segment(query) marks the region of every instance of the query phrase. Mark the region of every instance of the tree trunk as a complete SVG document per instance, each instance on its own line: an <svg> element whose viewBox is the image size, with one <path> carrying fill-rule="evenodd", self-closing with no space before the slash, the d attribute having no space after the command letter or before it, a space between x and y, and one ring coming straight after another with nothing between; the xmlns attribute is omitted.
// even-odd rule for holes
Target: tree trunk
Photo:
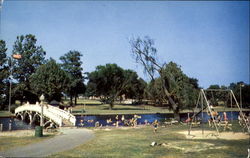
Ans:
<svg viewBox="0 0 250 158"><path fill-rule="evenodd" d="M73 104L73 97L74 96L70 95L70 106L74 105Z"/></svg>
<svg viewBox="0 0 250 158"><path fill-rule="evenodd" d="M75 95L75 105L77 105L77 95Z"/></svg>
<svg viewBox="0 0 250 158"><path fill-rule="evenodd" d="M114 103L112 101L110 104L110 108L108 109L112 110L114 105Z"/></svg>
<svg viewBox="0 0 250 158"><path fill-rule="evenodd" d="M174 114L174 118L178 121L180 121L180 115L178 107L176 110L173 110Z"/></svg>
<svg viewBox="0 0 250 158"><path fill-rule="evenodd" d="M162 83L164 91L164 92L168 99L170 103L174 113L174 117L177 121L181 121L180 120L179 108L172 98L171 95L167 89L165 79L164 81L162 74L161 76Z"/></svg>

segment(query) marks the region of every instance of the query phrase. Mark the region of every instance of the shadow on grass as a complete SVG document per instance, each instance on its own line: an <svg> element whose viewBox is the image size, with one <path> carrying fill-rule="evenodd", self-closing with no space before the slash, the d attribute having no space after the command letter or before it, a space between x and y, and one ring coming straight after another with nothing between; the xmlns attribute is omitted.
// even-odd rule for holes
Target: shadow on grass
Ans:
<svg viewBox="0 0 250 158"><path fill-rule="evenodd" d="M85 104L85 106L99 106L104 104ZM74 106L84 106L84 104L77 104Z"/></svg>
<svg viewBox="0 0 250 158"><path fill-rule="evenodd" d="M145 111L149 109L136 108L111 108L113 109L107 108L103 108L103 110L115 110L113 111L118 110L122 110L120 111L125 110L144 110L142 111L146 110Z"/></svg>

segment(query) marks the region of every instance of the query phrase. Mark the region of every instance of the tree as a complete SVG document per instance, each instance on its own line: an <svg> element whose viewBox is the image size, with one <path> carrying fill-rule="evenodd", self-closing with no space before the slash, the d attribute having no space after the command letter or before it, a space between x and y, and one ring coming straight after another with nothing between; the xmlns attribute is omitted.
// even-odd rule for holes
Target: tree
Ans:
<svg viewBox="0 0 250 158"><path fill-rule="evenodd" d="M76 51L69 51L69 52L65 54L66 55L60 57L60 59L62 62L62 69L66 71L69 75L70 81L68 85L67 92L70 97L70 103L72 104L73 97L75 97L75 105L77 104L77 100L78 94L83 94L85 91L84 79L82 74L82 70L83 70L81 66L82 64L81 58L82 54L80 52Z"/></svg>
<svg viewBox="0 0 250 158"><path fill-rule="evenodd" d="M101 65L96 67L96 70L90 73L89 73L88 77L89 81L87 87L87 91L88 95L100 96L104 96L104 101L110 105L110 109L112 109L114 105L114 101L120 96L124 94L126 95L126 97L132 98L136 98L136 96L139 100L143 94L142 90L141 89L143 85L143 81L139 79L137 73L131 70L125 70L115 64L107 64L104 66Z"/></svg>
<svg viewBox="0 0 250 158"><path fill-rule="evenodd" d="M134 87L135 95L135 99L136 99L141 103L143 98L144 98L145 91L147 84L142 78L138 78L140 79L137 79L133 87Z"/></svg>
<svg viewBox="0 0 250 158"><path fill-rule="evenodd" d="M17 39L14 44L12 53L15 54L19 54L23 57L20 59L15 61L14 64L13 76L19 83L15 89L14 90L16 97L20 99L21 103L25 100L28 100L34 103L34 94L32 94L32 89L30 85L30 77L36 70L39 66L45 63L45 56L46 52L43 50L42 46L37 46L36 44L37 40L34 35L29 34L24 36L22 35L17 37ZM35 97L35 100L39 98Z"/></svg>
<svg viewBox="0 0 250 158"><path fill-rule="evenodd" d="M49 101L49 102L53 100L61 101L62 93L67 88L67 84L68 84L70 80L68 74L68 73L61 69L60 65L56 63L56 61L52 59L51 59L45 64L40 66L34 74L32 74L30 78L33 91L39 96L42 94L44 94L47 101Z"/></svg>
<svg viewBox="0 0 250 158"><path fill-rule="evenodd" d="M164 65L158 63L156 55L157 54L157 50L154 46L153 48L154 42L154 40L146 36L143 40L139 37L136 39L131 39L130 42L132 49L132 54L134 55L136 62L140 63L144 68L144 72L149 75L153 83L155 79L155 73L157 73L161 76L160 77L162 84L161 84L164 90L164 94L165 94L173 109L175 118L179 120L180 119L178 106L177 106L167 88L167 87L169 83L167 76L163 75L163 68L165 64L162 64Z"/></svg>
<svg viewBox="0 0 250 158"><path fill-rule="evenodd" d="M0 41L0 109L3 109L5 104L7 100L7 87L8 89L7 83L7 79L9 75L7 62L8 60L6 53L7 50L5 41L1 40Z"/></svg>
<svg viewBox="0 0 250 158"><path fill-rule="evenodd" d="M124 89L125 83L124 85L125 78L124 74L123 69L115 64L107 64L104 66L97 66L95 71L91 72L88 77L89 79L88 85L92 85L87 87L89 87L93 88L92 93L93 91L95 95L100 96L104 96L105 102L109 104L111 109L113 108L115 99L122 93L120 92Z"/></svg>
<svg viewBox="0 0 250 158"><path fill-rule="evenodd" d="M178 105L178 107L181 111L182 110L185 108L193 108L196 103L198 97L199 91L198 80L193 78L189 78L186 74L183 73L180 66L173 62L169 62L164 68L163 70L163 74L167 76L168 76L168 81L169 83L167 88L168 88L170 93L174 100Z"/></svg>
<svg viewBox="0 0 250 158"><path fill-rule="evenodd" d="M134 55L136 62L141 64L144 68L144 72L149 75L153 83L154 81L155 83L155 75L157 72L161 81L162 90L163 90L165 97L163 97L163 99L169 102L174 113L174 117L178 120L180 120L180 116L179 113L180 111L179 104L176 104L175 97L174 99L172 95L169 91L170 87L169 75L164 74L164 68L166 64L160 64L157 60L157 49L153 46L154 44L154 40L149 38L150 37L146 37L142 40L139 36L137 39L132 39L131 38L130 43L132 50L132 54Z"/></svg>
<svg viewBox="0 0 250 158"><path fill-rule="evenodd" d="M124 70L124 84L123 88L121 92L121 94L125 94L126 98L135 99L137 99L139 103L143 98L144 90L146 86L146 82L143 79L139 78L136 72L128 69L129 70Z"/></svg>
<svg viewBox="0 0 250 158"><path fill-rule="evenodd" d="M174 100L178 106L180 110L187 108L193 108L197 99L199 91L197 80L198 79L190 78L183 73L180 66L173 62L169 62L163 69L163 74L167 76L168 76L168 87L167 87L171 96ZM149 98L154 101L155 105L163 105L168 103L165 98L166 98L160 77L159 77L154 80L154 82L151 81L148 86L147 90ZM172 108L170 105L170 109L172 110Z"/></svg>
<svg viewBox="0 0 250 158"><path fill-rule="evenodd" d="M242 93L241 91L242 97L242 107L249 108L250 106L250 85L245 83L241 81L242 82L232 83L230 84L228 88L232 90L234 92L235 96L236 97L239 104L240 104L240 85L241 87Z"/></svg>
<svg viewBox="0 0 250 158"><path fill-rule="evenodd" d="M148 99L152 100L154 105L157 105L162 106L164 104L165 100L164 101L165 96L163 91L161 79L159 78L155 78L155 80L151 80L147 86L145 90L145 91L147 98Z"/></svg>

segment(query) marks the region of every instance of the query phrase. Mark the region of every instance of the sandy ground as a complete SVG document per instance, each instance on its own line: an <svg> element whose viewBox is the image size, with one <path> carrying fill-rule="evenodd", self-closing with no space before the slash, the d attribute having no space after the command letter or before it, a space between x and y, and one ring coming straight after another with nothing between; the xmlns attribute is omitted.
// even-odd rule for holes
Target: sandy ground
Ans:
<svg viewBox="0 0 250 158"><path fill-rule="evenodd" d="M190 133L190 135L188 135L188 131L183 131L177 132L184 135L185 135L187 139L222 139L231 140L248 139L249 137L250 136L246 133L236 132L238 133L230 132L223 132L219 133L219 136L216 131L204 131L204 133L203 135L201 130L192 130Z"/></svg>
<svg viewBox="0 0 250 158"><path fill-rule="evenodd" d="M34 136L35 134L35 130L15 130L11 131L8 131L0 132L0 138L1 136L6 137L19 137ZM44 135L48 134L52 134L45 131L43 133Z"/></svg>

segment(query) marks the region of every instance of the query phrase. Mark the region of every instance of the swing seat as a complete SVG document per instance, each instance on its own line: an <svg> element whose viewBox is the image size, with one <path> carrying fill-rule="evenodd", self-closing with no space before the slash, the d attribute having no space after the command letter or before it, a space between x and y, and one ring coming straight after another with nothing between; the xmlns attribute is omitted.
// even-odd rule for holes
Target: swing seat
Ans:
<svg viewBox="0 0 250 158"><path fill-rule="evenodd" d="M194 127L195 126L200 126L201 122L192 122L192 124L190 124Z"/></svg>
<svg viewBox="0 0 250 158"><path fill-rule="evenodd" d="M224 127L224 131L227 129L232 130L232 124L228 123L229 122L222 121L219 125L219 127Z"/></svg>
<svg viewBox="0 0 250 158"><path fill-rule="evenodd" d="M230 126L231 128L232 124L226 123L225 123L220 123L220 126Z"/></svg>

